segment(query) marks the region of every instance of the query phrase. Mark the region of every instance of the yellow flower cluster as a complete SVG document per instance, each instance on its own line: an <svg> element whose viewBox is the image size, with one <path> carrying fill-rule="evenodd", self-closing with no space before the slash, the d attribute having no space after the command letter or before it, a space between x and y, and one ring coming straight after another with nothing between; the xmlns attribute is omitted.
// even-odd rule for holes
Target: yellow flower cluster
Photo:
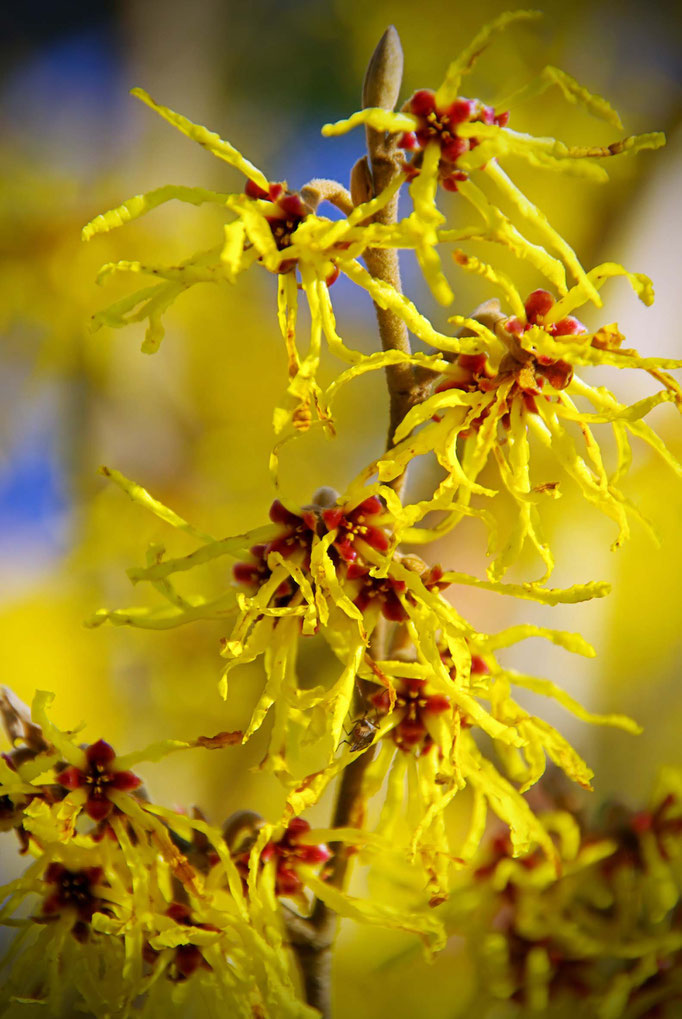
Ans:
<svg viewBox="0 0 682 1019"><path fill-rule="evenodd" d="M0 1005L3 1015L21 1014L22 1002L46 1006L49 1015L64 1016L86 1011L95 1015L160 1017L184 1008L199 995L207 1015L251 1017L255 1014L311 1019L318 1014L302 1002L294 960L288 949L280 899L293 901L300 913L309 909L312 894L353 919L414 932L435 948L444 941L441 924L435 918L405 914L398 919L389 911L335 892L319 872L330 855L324 841L327 834L296 818L278 826L261 822L248 840L239 834L239 818L229 819L221 830L207 823L197 809L186 815L151 802L139 778L129 769L191 747L218 749L239 741L241 733L222 733L189 743L169 739L121 757L103 739L84 748L76 744L76 732L61 732L47 717L52 695L38 691L30 713L5 687L0 706L13 749L0 760L1 829L16 832L29 863L22 876L1 888L0 923L19 928L19 936L5 959ZM32 915L23 917L28 901Z"/></svg>
<svg viewBox="0 0 682 1019"><path fill-rule="evenodd" d="M452 63L438 91L421 89L398 112L374 106L323 130L331 136L363 123L392 146L396 172L385 190L359 198L334 182L312 181L297 191L270 179L227 142L134 89L150 109L247 178L243 195L172 185L133 197L85 226L86 240L175 200L218 205L227 218L220 243L171 267L124 260L103 266L100 279L116 271L149 275L158 281L95 315L95 326L148 321L143 351L155 352L163 336L162 316L180 293L199 282L236 282L256 264L277 277L277 317L288 360L288 384L274 415L275 432L288 439L318 422L333 435L332 402L341 387L367 372L408 364L422 380L419 397L392 430L388 451L376 457L342 494L323 487L306 506L275 499L268 524L233 537L216 538L193 526L117 470L101 470L132 499L197 544L189 554L170 558L158 544L129 578L151 585L163 604L98 611L89 622L164 629L203 619L226 620L220 690L225 698L239 666L261 663L265 680L245 731L188 743L169 741L121 759L103 740L84 749L50 723L43 694L16 735L25 747L0 768L7 818L36 862L6 890L8 918L29 892L42 896L41 925L28 924L33 941L17 959L6 1000L29 995L55 1009L67 964L102 971L101 981L84 980L78 1002L98 1014L128 1014L141 995L148 1016L180 1003L189 981L198 981L221 1014L313 1015L299 1000L279 898L290 898L303 919L313 897L338 914L417 933L431 947L443 944L443 926L429 910L449 898L457 870L472 865L492 811L509 828L508 840L485 874L496 893L514 884L513 904L523 900L514 937L530 944L518 977L516 948L499 931L489 942L494 984L510 995L528 992L531 1008L545 1008L557 964L544 941L575 932L573 885L618 850L582 844L566 818L537 816L525 796L552 762L577 784L590 789L592 771L558 731L517 703L515 688L552 698L584 721L638 731L623 715L592 715L549 680L519 673L497 661L497 651L537 636L577 654L595 654L579 635L529 624L483 633L466 621L444 593L450 585L467 585L552 606L605 596L609 586L595 581L562 589L544 587L555 563L540 520L543 499L559 495L564 474L618 526L617 545L628 536L631 505L621 489L633 434L651 447L680 475L682 467L642 418L663 401L682 407L682 390L667 372L682 361L650 358L627 348L615 323L590 331L573 313L589 300L601 308L601 284L623 275L646 305L654 299L650 280L610 262L586 272L575 254L501 168L511 155L544 169L604 178L598 159L662 145L660 133L624 139L603 148L578 148L511 130L507 112L459 95L461 81L495 32L530 12L515 12L495 21ZM260 824L244 839L147 802L131 767L183 748L248 741L270 715L273 724L265 764L285 784L286 806L276 824ZM508 276L456 246L453 263L502 292L468 316L454 315L449 333L439 332L396 285L374 276L360 261L370 250L413 249L434 295L446 305L454 299L440 259L443 245L491 241L529 263L553 291L539 287L524 299ZM329 289L341 273L435 352L429 354L391 348L365 356L339 337ZM420 913L352 897L327 879L328 843L347 846L388 871L409 859L420 882ZM472 514L487 523L492 564L486 580L424 562L402 548L432 542ZM375 805L376 823L312 831L299 816L366 754L355 814ZM640 369L662 388L630 406L579 379L576 368L597 365ZM522 98L554 83L573 102L621 127L611 106L553 67ZM399 482L414 459L433 454L443 473L428 498L404 504ZM479 218L474 226L451 229L436 202L439 186L462 196ZM332 653L335 674L310 681L300 665L302 645L316 640ZM184 593L187 573L228 559L233 572L212 591ZM507 584L501 578L529 544L544 563L541 581ZM323 339L346 367L325 390L318 379ZM454 831L445 811L465 788L471 805L467 831ZM608 470L591 426L611 425L617 451L616 467ZM393 224L382 219L406 183L413 212ZM550 452L561 474L537 478L534 458L537 447ZM305 295L311 322L308 347L300 349L298 291ZM633 941L625 951L652 961L660 942ZM37 981L32 973L50 943L52 972ZM480 479L494 465L507 501ZM333 201L343 216L333 221L317 213L321 200ZM590 944L598 956L608 932L609 919ZM653 895L672 895L658 870ZM618 986L639 987L631 973ZM543 895L559 897L546 913ZM562 923L547 930L555 911Z"/></svg>
<svg viewBox="0 0 682 1019"><path fill-rule="evenodd" d="M524 302L510 280L504 283L511 314L503 313L496 298L488 302L479 318L457 320L482 337L481 351L456 357L429 398L410 410L394 434L395 444L372 468L385 483L400 475L416 456L434 452L446 475L432 498L413 508L415 523L433 510L445 511L436 529L410 531L408 541L424 542L453 528L470 509L472 496L483 496L491 508L477 511L489 526L490 579L496 580L517 560L526 543L530 543L543 560L546 581L555 563L542 529L540 511L543 501L560 495L563 475L577 484L584 498L618 523L617 548L629 535L629 514L643 519L618 486L631 464L630 435L645 441L681 478L682 466L654 431L642 420L655 406L668 401L682 408L682 390L667 370L682 367L682 360L641 357L635 349L622 349L623 337L614 323L591 332L571 313L586 300L587 286L580 283L558 301L546 290L535 290ZM627 407L606 388L589 385L574 372L582 365L639 368L664 385L660 391ZM590 287L598 288L612 276L625 276L646 305L654 299L650 280L609 263L597 267L586 276ZM478 477L490 462L497 468L501 485L515 501L515 517L499 512L494 491L479 484ZM592 428L594 424L611 424L618 456L614 470L608 472ZM557 476L535 480L532 475L534 446L547 452L556 464ZM461 255L462 264L478 272L481 263ZM578 450L571 431L578 425L584 449Z"/></svg>
<svg viewBox="0 0 682 1019"><path fill-rule="evenodd" d="M546 67L538 80L500 104L501 114L477 99L466 99L459 94L460 85L494 35L515 21L538 17L538 11L507 11L481 30L466 49L449 65L444 80L435 92L422 88L407 101L400 113L374 107L366 108L337 123L324 125L323 135L339 135L361 124L378 131L400 135L399 145L412 156L404 165L405 176L414 180L411 191L415 211L406 221L423 240L415 244L417 257L435 297L446 305L452 301L452 292L440 268L440 261L433 248L436 243L465 240L494 240L525 258L563 294L566 290L566 269L585 285L596 304L601 304L572 248L551 226L545 216L512 182L499 162L512 155L540 169L583 176L599 182L607 179L606 170L594 160L659 147L666 143L662 132L629 137L603 147L573 147L551 138L538 138L509 129L509 106L556 85L568 101L584 105L589 112L622 129L620 118L606 100L591 93L559 68ZM439 230L446 218L436 207L437 184L460 194L484 220L479 229ZM544 243L558 258L525 237L520 228L538 231ZM510 202L520 225L513 223L496 205L494 200ZM493 201L469 178L473 171L493 189Z"/></svg>
<svg viewBox="0 0 682 1019"><path fill-rule="evenodd" d="M219 541L201 533L116 471L106 471L131 497L200 542L187 557L166 559L153 549L146 567L129 571L132 581L148 581L168 602L164 607L100 610L92 621L163 629L201 618L233 617L223 644L222 696L236 667L262 660L266 682L243 736L246 741L274 714L267 764L289 789L287 812L293 817L317 801L331 779L376 743L381 747L366 776L365 797L383 790L386 803L376 834L394 841L405 797L411 853L422 861L433 901L447 895L451 863L470 859L483 831L488 805L510 825L515 855L539 844L557 864L553 843L521 795L543 774L547 756L585 787L592 773L555 729L521 709L510 693L513 684L550 695L585 719L637 729L627 718L591 716L547 680L517 675L497 665L495 650L536 634L578 653L594 654L579 636L525 625L497 634L479 634L442 593L453 582L552 604L603 596L609 588L597 582L560 590L543 587L554 562L539 519L542 500L560 495L561 478L535 479L531 473L532 445L546 447L588 500L618 522L618 544L628 535L630 505L618 485L630 461L629 434L650 444L680 474L682 468L642 419L659 402L682 404L680 387L666 372L682 362L649 358L622 347L623 338L614 324L590 332L572 313L588 299L601 306L600 287L612 276L624 275L646 305L654 299L650 280L609 262L586 273L574 252L506 175L499 163L512 154L543 168L603 179L605 172L595 159L661 145L660 133L625 139L606 148L578 149L511 131L507 114L459 95L460 82L494 33L528 11L499 18L451 65L439 90L416 92L400 113L372 107L322 131L331 136L360 124L398 139L406 155L388 188L356 206L342 186L312 182L297 193L269 180L228 142L134 90L151 109L248 178L243 196L170 185L134 198L87 224L85 239L138 217L171 199L217 203L229 216L222 245L169 268L126 261L108 265L101 271L146 272L163 280L95 316L96 325L150 320L144 350L155 351L162 335L161 315L180 292L197 282L234 281L255 263L278 276L278 319L290 364L287 396L275 412L275 430L308 428L314 412L332 432L331 403L342 386L366 372L408 361L435 380L432 391L398 425L388 452L371 463L341 496L322 489L307 507L272 503L269 526ZM359 260L367 248L413 248L436 297L448 304L453 297L438 254L442 245L479 240L501 243L540 272L557 293L538 288L524 301L509 277L456 247L453 262L502 290L508 312L493 298L470 316L453 316L453 335L442 334L392 285L370 275ZM329 287L339 272L368 292L378 306L391 311L437 353L429 355L387 350L365 356L345 345L337 334ZM489 526L492 561L487 581L432 566L399 551L399 545L429 543L473 513ZM576 367L599 364L643 369L663 385L662 391L629 407L577 378ZM392 486L417 456L433 453L445 474L430 498L404 506ZM300 681L297 662L302 639L323 637L342 667L334 682L312 686ZM225 556L235 559L233 583L210 597L184 596L175 588L183 573ZM566 97L621 127L610 105L551 67L531 93L555 83ZM476 801L465 846L452 846L442 814L457 792L469 785ZM482 223L452 231L435 203L439 183L469 201ZM499 580L530 542L545 565L540 582L508 585ZM324 392L317 381L322 334L331 350L349 365ZM590 426L610 423L619 453L615 471L608 473ZM407 180L414 211L393 225L375 221ZM296 338L298 288L306 294L312 325L308 353L301 357ZM512 516L478 478L491 461L517 509ZM478 728L492 739L503 770L483 756L472 734ZM471 178L475 170L515 211L516 223ZM339 205L344 217L333 222L318 215L317 206L325 196ZM530 242L522 231L531 224L547 247ZM571 432L577 423L585 448L579 453ZM577 406L576 397L590 400L589 413ZM473 497L485 499L492 508L472 506ZM386 625L393 629L392 645L385 642Z"/></svg>
<svg viewBox="0 0 682 1019"><path fill-rule="evenodd" d="M162 315L183 291L199 282L232 282L256 263L278 276L277 315L287 354L289 380L285 396L274 415L275 430L279 433L291 422L298 431L309 428L314 414L332 432L333 422L316 380L323 334L331 352L361 372L386 366L401 358L397 354L364 356L346 345L338 335L329 288L340 272L368 292L378 305L391 308L417 337L443 352L466 352L472 345L439 333L407 298L383 281L374 279L358 261L367 248L412 248L437 299L448 305L454 297L440 266L439 245L478 240L499 243L535 267L562 295L566 294L566 269L574 275L590 299L600 306L599 293L572 250L535 206L514 185L499 165L499 158L512 153L544 168L577 173L602 181L607 173L593 159L663 145L664 137L659 133L629 138L605 148L576 150L551 139L536 139L515 132L483 115L489 108L457 97L460 81L493 33L517 18L535 14L523 11L503 16L484 30L449 68L444 83L434 95L435 111L465 105L451 125L444 112L393 114L381 109L364 109L338 125L325 125L324 135L338 134L362 123L382 132L425 132L422 150L380 195L354 206L350 194L339 184L327 195L311 185L292 193L284 183L274 183L220 136L157 103L140 87L132 93L187 136L242 173L247 179L245 194L225 194L194 187L168 185L134 197L94 219L82 231L85 240L129 222L171 200L219 205L230 217L221 244L172 266L149 265L136 261L120 261L102 266L100 281L113 272L145 273L163 281L129 296L94 316L94 326L120 327L132 322L149 321L143 351L155 353L163 337ZM457 189L481 218L476 225L452 230L434 203L439 179L449 180L455 172ZM557 83L567 97L619 126L620 120L605 100L591 95L564 73L550 67L543 76L544 85ZM468 178L471 170L478 167L512 206L521 224L539 230L545 243L556 255L527 239L516 224ZM413 212L393 226L373 221L409 177ZM297 344L297 293L299 277L312 316L308 352L302 357ZM345 218L335 221L317 215L317 205L327 197L342 209ZM465 143L465 150L455 157L457 171L444 152L444 130L451 147L453 137ZM414 354L401 357L423 367L440 368L438 358ZM473 260L496 283L502 277Z"/></svg>
<svg viewBox="0 0 682 1019"><path fill-rule="evenodd" d="M275 429L279 433L291 422L299 431L309 428L313 410L331 428L331 422L321 403L322 394L316 380L323 334L331 352L351 365L363 361L361 353L346 346L337 333L329 289L340 271L375 296L376 284L357 260L368 245L383 246L382 226L371 222L373 216L390 202L403 180L398 180L378 197L354 207L346 190L337 186L335 200L347 214L337 222L317 215L313 206L321 197L313 189L291 192L285 183L272 183L228 143L209 130L156 103L141 89L134 89L135 94L179 130L247 176L245 194L219 194L205 189L168 185L133 198L95 219L83 229L84 240L116 228L175 198L192 204L215 203L233 218L226 225L222 244L170 267L127 261L105 264L100 273L100 281L113 272L145 273L163 281L119 301L94 317L94 326L121 327L131 322L149 321L143 351L155 353L164 335L161 316L186 288L200 282L236 282L240 275L256 263L278 276L277 317L287 353L289 380L285 397L273 416ZM312 316L308 351L302 356L297 344L298 277ZM438 335L407 298L391 293L406 321L427 339Z"/></svg>
<svg viewBox="0 0 682 1019"><path fill-rule="evenodd" d="M2 923L20 927L21 935L4 963L8 969L0 999L4 1014L14 1015L19 999L45 1004L53 1016L87 1011L93 1014L163 1016L201 988L211 1015L222 1015L227 1001L234 1015L249 1017L260 1004L292 1017L313 1015L297 998L291 961L281 949L282 930L277 924L276 902L262 895L257 906L249 910L241 876L220 831L198 818L181 815L150 802L130 768L193 745L169 739L138 753L118 756L104 739L83 749L76 742L76 734L60 732L46 714L53 695L37 693L30 716L7 690L1 708L14 748L0 763L3 829L15 829L31 862L22 876L3 887ZM21 908L29 896L34 920L21 919ZM204 855L180 850L200 838Z"/></svg>
<svg viewBox="0 0 682 1019"><path fill-rule="evenodd" d="M311 505L293 510L276 501L270 510L271 523L247 534L220 540L205 540L188 556L166 560L156 553L148 566L129 570L132 582L149 582L169 602L165 607L100 610L90 621L155 629L180 625L202 618L235 617L221 654L227 659L220 685L222 696L228 697L228 681L237 667L262 660L266 681L242 739L247 742L272 711L274 715L266 764L289 788L285 817L296 816L317 802L329 783L371 745L380 745L367 777L366 797L381 794L387 801L376 833L389 844L398 845L405 785L408 826L400 833L403 843L426 870L431 898L447 897L453 860L458 867L472 856L485 827L488 808L510 825L515 853L524 853L537 843L556 859L553 846L522 795L544 774L546 756L582 785L589 788L592 772L554 727L523 710L512 697L512 685L551 697L584 720L637 732L639 727L621 715L591 715L553 683L500 667L494 653L529 637L542 637L572 652L592 657L594 651L579 635L528 624L489 634L478 633L442 594L451 583L480 585L501 593L555 605L605 596L609 585L594 583L559 589L478 581L469 575L426 566L418 557L399 553L402 508L393 489L376 485L377 493L363 499L321 490ZM185 573L224 556L235 560L233 586L210 598L183 599L173 584ZM299 671L300 644L317 634L324 639L342 667L332 684L305 685ZM442 812L465 786L472 787L476 802L465 847L451 844ZM117 471L106 473L135 500L175 527L190 527ZM406 634L412 652L377 658L375 637L382 619ZM363 711L370 720L369 738L354 740L339 753L345 729ZM492 739L501 770L481 752L473 735L477 729Z"/></svg>
<svg viewBox="0 0 682 1019"><path fill-rule="evenodd" d="M559 880L538 854L514 861L504 834L494 839L479 858L472 878L460 888L462 912L452 920L455 930L465 923L480 956L482 981L475 1003L482 1009L493 999L508 999L510 1017L534 1015L570 1016L578 1007L599 1019L633 1019L647 1015L673 1016L679 1006L682 939L679 904L682 887L682 776L674 769L663 769L648 808L636 811L614 802L598 818L576 820L563 810L543 813L543 825L551 832L563 860L563 873ZM478 916L464 918L473 907Z"/></svg>

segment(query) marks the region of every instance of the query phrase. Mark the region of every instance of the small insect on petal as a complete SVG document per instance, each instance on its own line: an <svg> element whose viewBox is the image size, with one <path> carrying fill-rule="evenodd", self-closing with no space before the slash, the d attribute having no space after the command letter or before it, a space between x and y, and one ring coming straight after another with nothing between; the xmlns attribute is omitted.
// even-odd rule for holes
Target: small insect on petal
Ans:
<svg viewBox="0 0 682 1019"><path fill-rule="evenodd" d="M341 743L348 743L350 753L366 750L373 742L378 729L377 724L367 717L363 717L355 722L347 738Z"/></svg>

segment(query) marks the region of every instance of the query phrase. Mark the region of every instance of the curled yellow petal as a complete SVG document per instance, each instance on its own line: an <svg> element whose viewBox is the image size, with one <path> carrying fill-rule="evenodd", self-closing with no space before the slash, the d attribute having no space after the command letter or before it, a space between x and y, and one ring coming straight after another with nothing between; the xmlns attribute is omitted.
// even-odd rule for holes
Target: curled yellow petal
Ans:
<svg viewBox="0 0 682 1019"><path fill-rule="evenodd" d="M224 205L228 195L201 188L175 185L166 185L154 190L131 197L113 209L97 216L83 227L81 236L84 241L90 240L95 234L108 232L149 212L168 201L176 199L196 206L208 202Z"/></svg>
<svg viewBox="0 0 682 1019"><path fill-rule="evenodd" d="M195 124L185 117L155 102L144 89L138 87L131 89L131 94L143 102L173 126L216 156L236 168L259 187L267 192L269 185L268 180L260 170L247 160L229 143L220 138L217 134L200 125Z"/></svg>
<svg viewBox="0 0 682 1019"><path fill-rule="evenodd" d="M535 19L542 16L538 10L516 10L504 12L480 30L471 42L449 66L444 80L436 94L436 104L440 107L449 105L457 98L462 76L469 72L479 56L487 46L495 33L503 31L507 26L516 21Z"/></svg>
<svg viewBox="0 0 682 1019"><path fill-rule="evenodd" d="M550 680L519 673L513 670L506 670L506 674L514 685L520 686L533 692L554 699L578 718L588 723L611 726L622 729L633 734L638 734L642 732L641 727L634 721L626 716L618 714L600 714L588 711L577 701L556 684Z"/></svg>
<svg viewBox="0 0 682 1019"><path fill-rule="evenodd" d="M333 123L325 124L322 128L322 134L327 137L338 135L346 133L359 125L366 125L378 131L395 133L413 131L417 125L417 119L412 115L394 112L375 107L371 107L354 113L349 118Z"/></svg>
<svg viewBox="0 0 682 1019"><path fill-rule="evenodd" d="M193 537L205 542L214 542L215 540L209 535L190 524L169 508L153 497L139 484L125 477L122 473L115 469L103 466L98 469L100 474L117 484L132 500L151 512L160 519L178 529L185 531Z"/></svg>

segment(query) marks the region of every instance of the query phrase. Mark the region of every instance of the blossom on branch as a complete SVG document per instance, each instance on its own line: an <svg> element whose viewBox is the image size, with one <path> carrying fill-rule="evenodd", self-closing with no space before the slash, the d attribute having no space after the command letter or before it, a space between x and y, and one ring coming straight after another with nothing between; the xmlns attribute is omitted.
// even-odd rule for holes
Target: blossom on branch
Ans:
<svg viewBox="0 0 682 1019"><path fill-rule="evenodd" d="M59 730L48 717L49 695L37 694L30 718L29 740L14 748L15 764L0 766L0 795L14 802L29 841L30 859L24 874L2 887L0 917L4 923L23 928L20 938L4 960L0 1010L9 1012L18 998L44 1006L48 1015L63 1016L84 1012L99 1016L137 1012L151 1018L165 1015L199 993L208 1015L230 1014L252 1019L254 1007L294 1019L312 1019L314 1013L296 996L294 963L284 947L282 921L255 898L248 911L240 872L220 831L197 817L189 817L137 797L119 787L109 793L116 805L102 818L96 809L92 828L75 825L77 805L69 802L81 790L79 759L102 775L131 774L115 765L162 759L170 752L203 744L169 740L117 759L101 739L85 752L74 742L74 734ZM206 842L208 866L197 866L178 846L188 845L195 834ZM291 853L310 860L316 851L295 845L295 832L291 832ZM31 905L30 922L25 919L27 902Z"/></svg>
<svg viewBox="0 0 682 1019"><path fill-rule="evenodd" d="M375 107L359 110L348 119L323 127L323 135L339 135L361 124L380 132L396 134L397 144L410 158L404 165L405 176L415 181L411 188L415 212L404 222L414 226L419 221L432 225L432 243L468 239L496 240L531 262L564 294L566 289L564 267L544 247L530 242L520 230L528 227L540 233L543 245L556 253L575 279L585 284L586 275L573 249L551 226L542 212L513 184L499 162L509 156L517 157L538 168L588 177L599 182L607 179L607 172L594 160L661 147L666 141L661 131L629 137L605 146L572 147L552 138L536 137L510 129L508 100L497 111L479 99L460 96L460 83L489 43L491 36L515 21L538 17L538 12L521 10L504 13L479 32L467 48L451 63L438 90L418 89L398 113ZM533 96L556 84L568 101L585 105L589 112L622 129L619 116L605 100L590 93L566 73L554 67L546 67L536 85L531 85L510 99L512 103ZM445 218L435 206L438 183L449 191L457 191L485 219L486 230L442 230ZM441 271L435 250L429 256L417 245L416 252L426 278L438 300L448 304L453 294ZM512 205L517 223L509 220L496 205L501 201ZM492 186L493 201L470 178L474 173L481 182ZM589 296L599 305L598 293L591 287Z"/></svg>
<svg viewBox="0 0 682 1019"><path fill-rule="evenodd" d="M446 511L435 531L445 533L468 512L479 513L489 525L493 563L488 571L492 580L498 579L518 557L527 541L535 548L545 565L545 580L553 568L553 557L542 531L540 508L544 499L560 495L561 477L533 478L533 441L555 460L559 469L573 480L587 500L618 523L617 548L629 535L629 515L641 516L618 487L630 464L630 435L642 439L681 477L682 466L643 418L656 406L666 401L682 408L682 390L667 370L682 367L682 360L640 356L636 350L622 348L624 338L614 323L591 332L572 314L587 298L589 291L615 276L625 276L645 305L653 301L653 289L648 278L608 263L591 270L585 285L579 284L558 301L546 290L535 290L524 303L510 280L502 281L513 314L506 316L494 303L494 330L473 319L454 319L477 333L482 343L480 353L456 356L432 396L410 411L394 434L396 445L377 462L380 480L388 481L402 472L415 456L432 451L447 474L432 500L425 502L415 513L422 516L434 509ZM664 387L658 392L627 407L605 388L588 385L575 371L586 364L642 369ZM496 464L502 485L516 503L516 517L510 529L507 515L498 516L494 490L482 487L477 479L490 460ZM613 431L619 458L613 471L607 470L592 426L609 423ZM485 496L492 509L473 510L469 507L474 495ZM461 256L461 263L476 272L488 270L477 260ZM406 539L427 540L437 534L415 528ZM570 430L577 423L585 444L580 453ZM586 398L592 406L586 411L579 408L574 398ZM412 429L424 425L415 436Z"/></svg>
<svg viewBox="0 0 682 1019"><path fill-rule="evenodd" d="M58 784L70 791L82 790L85 795L84 808L89 817L96 821L101 821L108 817L114 807L113 803L109 798L109 792L114 791L129 792L139 788L143 781L130 771L116 769L116 755L112 747L105 741L101 739L85 748L82 766L72 764L57 774Z"/></svg>
<svg viewBox="0 0 682 1019"><path fill-rule="evenodd" d="M114 271L155 276L160 282L126 297L94 316L93 325L118 328L137 321L149 321L142 350L150 354L157 350L164 334L162 315L182 292L197 283L236 282L241 274L257 264L278 276L277 316L286 351L289 381L285 395L274 414L275 432L282 432L289 423L298 431L307 430L315 413L329 431L334 427L321 401L321 393L316 378L321 355L321 340L323 334L332 353L348 364L361 364L368 358L347 346L338 334L329 289L340 272L372 293L374 282L357 260L367 246L411 246L412 234L371 222L374 215L391 201L404 179L402 175L378 196L354 207L347 190L335 182L313 181L299 192L289 190L285 183L268 181L262 172L216 134L157 103L141 88L132 92L176 128L246 176L245 194L219 193L200 188L170 185L136 196L92 220L83 230L84 239L112 230L174 199L196 205L215 204L230 217L224 228L223 243L172 266L149 265L133 260L105 264L99 274L100 282ZM411 328L428 340L439 335L408 299L385 283L381 294ZM297 341L298 289L305 293L312 321L308 351L303 355ZM333 202L345 213L342 219L334 221L318 215L316 206L325 199ZM422 364L425 355L414 355L414 361Z"/></svg>

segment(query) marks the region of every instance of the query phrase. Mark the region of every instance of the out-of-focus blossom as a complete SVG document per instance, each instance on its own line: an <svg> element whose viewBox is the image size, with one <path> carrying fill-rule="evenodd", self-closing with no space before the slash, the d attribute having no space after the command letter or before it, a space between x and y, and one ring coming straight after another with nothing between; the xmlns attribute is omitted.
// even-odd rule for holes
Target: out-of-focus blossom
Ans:
<svg viewBox="0 0 682 1019"><path fill-rule="evenodd" d="M602 810L600 817L579 824L562 810L544 814L545 822L554 835L563 863L558 880L538 853L513 861L508 840L503 836L496 837L480 857L472 880L460 890L462 901L477 902L478 918L472 918L483 978L475 1006L484 1012L494 998L508 1000L511 1018L529 1015L568 1016L579 1008L602 1019L633 1019L648 1016L672 1019L678 1012L682 998L679 970L682 936L680 906L682 844L681 783L679 772L663 769L649 807L636 811L616 803Z"/></svg>

